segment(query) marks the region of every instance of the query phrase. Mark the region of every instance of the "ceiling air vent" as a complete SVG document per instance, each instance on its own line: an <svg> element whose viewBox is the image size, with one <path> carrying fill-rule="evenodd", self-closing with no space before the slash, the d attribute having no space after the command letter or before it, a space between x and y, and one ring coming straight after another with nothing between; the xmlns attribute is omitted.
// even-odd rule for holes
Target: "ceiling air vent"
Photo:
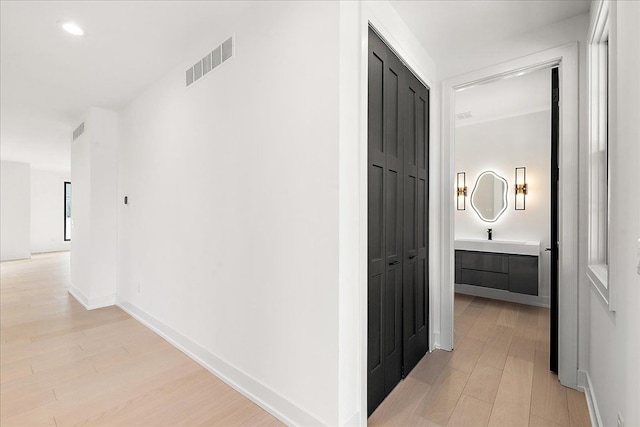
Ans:
<svg viewBox="0 0 640 427"><path fill-rule="evenodd" d="M84 133L84 122L82 122L73 132L73 140L77 139L78 137Z"/></svg>
<svg viewBox="0 0 640 427"><path fill-rule="evenodd" d="M472 117L472 115L470 111L466 112L458 113L456 115L457 119L461 120L466 119L468 119Z"/></svg>
<svg viewBox="0 0 640 427"><path fill-rule="evenodd" d="M234 36L232 36L205 56L186 71L186 85L187 87L206 75L211 71L224 62L234 56Z"/></svg>

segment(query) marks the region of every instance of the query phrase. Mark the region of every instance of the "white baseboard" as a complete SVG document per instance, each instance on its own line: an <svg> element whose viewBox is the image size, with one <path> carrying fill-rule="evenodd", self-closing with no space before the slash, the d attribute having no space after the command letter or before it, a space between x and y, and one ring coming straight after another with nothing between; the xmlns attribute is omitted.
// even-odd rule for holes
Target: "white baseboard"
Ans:
<svg viewBox="0 0 640 427"><path fill-rule="evenodd" d="M79 303L85 307L85 309L89 310L89 304L88 299L84 293L80 290L70 285L68 289L68 293L74 297Z"/></svg>
<svg viewBox="0 0 640 427"><path fill-rule="evenodd" d="M92 310L115 305L116 301L116 296L115 294L99 297L88 298L81 290L70 285L68 289L69 294L73 296L76 300L88 310Z"/></svg>
<svg viewBox="0 0 640 427"><path fill-rule="evenodd" d="M455 292L458 293L494 299L523 304L548 308L550 307L549 297L544 297L510 292L503 290L463 284L455 284Z"/></svg>
<svg viewBox="0 0 640 427"><path fill-rule="evenodd" d="M7 255L5 254L1 259L0 257L0 262L13 261L23 260L31 258L31 254L11 254Z"/></svg>
<svg viewBox="0 0 640 427"><path fill-rule="evenodd" d="M429 351L432 351L436 349L440 349L441 347L441 336L440 332L433 332L433 341L430 346Z"/></svg>
<svg viewBox="0 0 640 427"><path fill-rule="evenodd" d="M288 426L321 426L325 424L295 404L263 384L219 358L198 344L171 328L133 304L118 298L116 305L153 331L236 390L270 413Z"/></svg>
<svg viewBox="0 0 640 427"><path fill-rule="evenodd" d="M70 252L70 248L60 248L58 249L47 249L49 250L42 249L32 250L31 255L38 255L51 254L65 252Z"/></svg>
<svg viewBox="0 0 640 427"><path fill-rule="evenodd" d="M599 410L596 399L595 394L589 373L586 371L578 371L578 388L584 391L589 411L592 424L595 427L603 427L603 425Z"/></svg>

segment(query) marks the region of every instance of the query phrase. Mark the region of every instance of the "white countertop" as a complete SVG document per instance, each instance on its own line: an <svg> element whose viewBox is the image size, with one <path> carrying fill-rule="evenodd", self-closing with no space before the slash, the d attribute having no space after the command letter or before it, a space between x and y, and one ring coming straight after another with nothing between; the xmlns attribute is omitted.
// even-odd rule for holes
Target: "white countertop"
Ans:
<svg viewBox="0 0 640 427"><path fill-rule="evenodd" d="M454 248L458 250L464 250L484 252L504 253L513 254L539 256L540 254L540 242L526 241L489 240L475 239L456 239L454 242Z"/></svg>

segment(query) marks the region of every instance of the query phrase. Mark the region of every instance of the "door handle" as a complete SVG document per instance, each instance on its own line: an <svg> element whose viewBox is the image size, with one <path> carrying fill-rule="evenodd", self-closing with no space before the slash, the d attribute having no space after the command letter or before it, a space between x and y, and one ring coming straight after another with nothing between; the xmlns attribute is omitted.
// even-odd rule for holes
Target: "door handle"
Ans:
<svg viewBox="0 0 640 427"><path fill-rule="evenodd" d="M400 261L396 261L398 260L391 262L387 265L391 266L396 265L400 263Z"/></svg>
<svg viewBox="0 0 640 427"><path fill-rule="evenodd" d="M416 258L416 255L410 255L409 258L410 259Z"/></svg>
<svg viewBox="0 0 640 427"><path fill-rule="evenodd" d="M545 251L550 251L553 249L551 248L545 248Z"/></svg>

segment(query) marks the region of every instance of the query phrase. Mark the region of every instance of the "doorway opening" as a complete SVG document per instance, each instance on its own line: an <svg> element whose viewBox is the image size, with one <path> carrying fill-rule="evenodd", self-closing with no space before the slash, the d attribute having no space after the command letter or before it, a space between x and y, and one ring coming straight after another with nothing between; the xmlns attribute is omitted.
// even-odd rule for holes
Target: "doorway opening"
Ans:
<svg viewBox="0 0 640 427"><path fill-rule="evenodd" d="M557 373L558 177L558 150L559 94L557 65L523 71L457 90L455 94L454 168L457 188L456 193L454 248L455 252L454 347L474 342L479 349L477 359L502 370L508 354L516 352L530 360L544 363L545 367Z"/></svg>
<svg viewBox="0 0 640 427"><path fill-rule="evenodd" d="M558 215L556 244L549 247L551 253L555 246L558 267L557 284L557 362L558 378L563 386L578 388L577 351L578 347L577 308L578 278L576 274L578 261L578 225L576 219L578 215L578 86L577 43L571 43L453 78L443 82L443 121L445 125L442 130L443 182L443 222L441 248L443 258L440 348L449 350L454 348L454 327L455 239L456 179L455 171L455 139L454 101L456 92L508 77L527 74L542 69L557 68L557 157L559 170L556 166L557 190L557 207ZM526 195L526 207L534 200L532 192ZM519 176L515 167L510 178L515 183ZM496 261L509 262L507 258ZM527 180L531 178L527 169ZM467 182L470 187L476 184ZM503 246L499 252L505 252Z"/></svg>
<svg viewBox="0 0 640 427"><path fill-rule="evenodd" d="M64 241L71 241L71 230L72 226L71 211L71 182L65 181L64 184Z"/></svg>

